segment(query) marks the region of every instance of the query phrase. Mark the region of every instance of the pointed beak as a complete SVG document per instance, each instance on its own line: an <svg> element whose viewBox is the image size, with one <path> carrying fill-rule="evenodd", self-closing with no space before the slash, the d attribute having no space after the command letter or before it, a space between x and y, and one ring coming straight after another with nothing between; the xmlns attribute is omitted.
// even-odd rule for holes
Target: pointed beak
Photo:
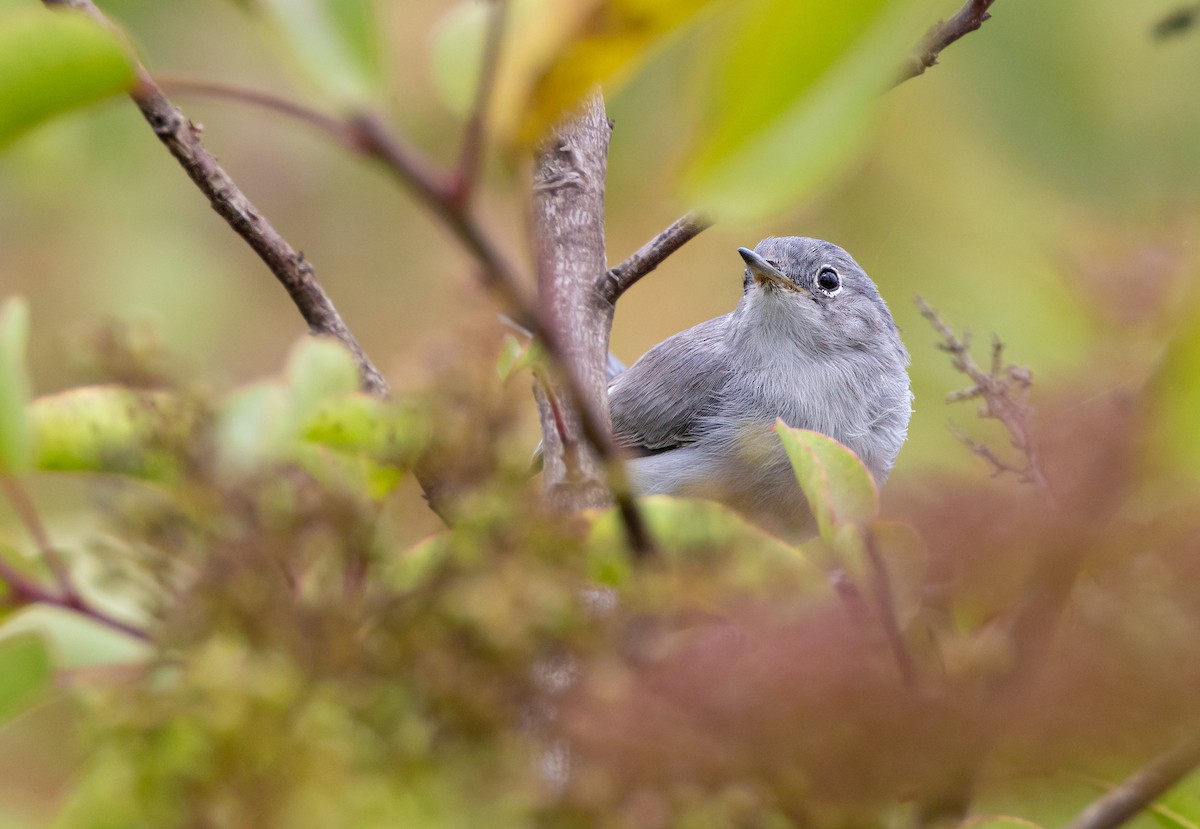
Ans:
<svg viewBox="0 0 1200 829"><path fill-rule="evenodd" d="M744 247L737 250L745 262L750 273L760 285L772 283L779 287L797 290L798 286L787 276L753 251Z"/></svg>

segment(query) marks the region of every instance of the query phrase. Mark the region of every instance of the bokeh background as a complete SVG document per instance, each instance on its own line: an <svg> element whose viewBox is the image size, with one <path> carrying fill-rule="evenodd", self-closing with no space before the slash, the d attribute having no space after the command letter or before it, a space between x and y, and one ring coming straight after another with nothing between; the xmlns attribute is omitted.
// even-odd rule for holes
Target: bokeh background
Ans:
<svg viewBox="0 0 1200 829"><path fill-rule="evenodd" d="M1116 399L1148 403L1146 464L1162 466L1170 480L1190 482L1200 456L1195 387L1200 385L1196 238L1200 208L1200 30L1156 37L1158 23L1184 6L1179 0L996 0L992 21L943 53L939 66L887 93L858 151L785 209L748 219L724 215L619 302L611 348L627 362L682 328L733 309L741 292L742 268L735 249L774 234L828 238L849 250L881 286L911 353L916 412L886 498L919 497L945 476L986 476L988 467L964 449L946 426L949 419L1003 448L1003 433L975 420L973 404L945 405L945 395L963 386L912 301L921 294L953 325L976 332L981 360L993 331L1006 343L1006 359L1034 372L1034 402L1056 417ZM279 370L304 325L274 278L208 206L127 101L119 98L44 125L0 153L0 295L27 296L33 317L30 357L35 390L45 394L86 380L97 328L116 319L163 343L191 373L221 390ZM446 355L481 343L498 351L503 333L467 257L427 212L385 174L306 127L240 104L175 96L232 176L281 233L307 256L349 326L397 391L435 386ZM609 261L615 264L693 205L679 181L706 89L694 82L696 66L721 35L719 19L668 45L607 96L614 131L607 189ZM261 88L337 112L338 105L303 83L260 29L230 2L111 0L102 7L127 30L152 73ZM455 156L462 120L442 98L433 55L442 25L459 5L441 0L403 0L379 5L387 30L389 114L419 146L449 164ZM517 151L490 155L478 213L515 260L526 261L527 157ZM0 766L18 775L7 793L32 815L47 814L62 780L54 751L37 752L59 721L43 711L39 727L0 745ZM530 449L538 438L532 398L524 416ZM954 12L957 2L942 2L929 21ZM433 518L412 528L414 538L438 526Z"/></svg>

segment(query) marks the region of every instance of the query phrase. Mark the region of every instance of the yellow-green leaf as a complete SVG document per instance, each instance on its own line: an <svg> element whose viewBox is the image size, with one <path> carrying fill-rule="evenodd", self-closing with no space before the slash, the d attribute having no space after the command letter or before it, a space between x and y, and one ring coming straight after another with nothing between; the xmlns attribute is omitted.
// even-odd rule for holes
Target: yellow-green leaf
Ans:
<svg viewBox="0 0 1200 829"><path fill-rule="evenodd" d="M38 398L29 407L29 418L32 425L36 467L41 470L110 473L157 479L171 478L179 469L189 443L201 420L200 410L177 393L106 385L77 388Z"/></svg>
<svg viewBox="0 0 1200 829"><path fill-rule="evenodd" d="M0 13L0 146L7 144L21 134L51 117L77 109L129 89L134 81L135 71L132 59L116 34L81 14L70 11L51 14L40 8Z"/></svg>
<svg viewBox="0 0 1200 829"><path fill-rule="evenodd" d="M709 8L720 5L719 0L595 0L573 35L564 42L537 79L526 107L520 136L529 143L542 137L546 129L568 112L598 84L603 84L608 93L625 82L655 51Z"/></svg>
<svg viewBox="0 0 1200 829"><path fill-rule="evenodd" d="M263 17L281 38L284 46L307 77L328 94L340 101L358 103L379 99L386 76L386 64L379 34L385 27L377 17L373 0L257 0L243 7Z"/></svg>
<svg viewBox="0 0 1200 829"><path fill-rule="evenodd" d="M428 424L420 411L413 407L379 400L364 393L349 393L328 399L316 408L302 428L301 438L341 452L356 454L386 465L406 467L412 464L427 438Z"/></svg>
<svg viewBox="0 0 1200 829"><path fill-rule="evenodd" d="M786 450L802 490L817 521L822 539L831 544L838 544L840 531L847 527L860 527L874 520L878 511L878 491L871 475L862 462L852 451L831 438L818 432L793 428L778 419L776 430Z"/></svg>
<svg viewBox="0 0 1200 829"><path fill-rule="evenodd" d="M28 335L28 308L22 299L9 299L0 309L0 474L21 474L29 469L32 456L30 427L27 419L26 408L30 395L30 385L26 367L25 354Z"/></svg>
<svg viewBox="0 0 1200 829"><path fill-rule="evenodd" d="M846 0L834 4L819 0L756 0L741 8L713 58L712 87L701 144L696 148L685 175L685 187L693 201L723 216L759 219L812 194L838 174L865 147L872 118L900 63L929 24L926 0Z"/></svg>
<svg viewBox="0 0 1200 829"><path fill-rule="evenodd" d="M30 633L22 633L0 638L0 723L26 708L38 698L49 682L52 674L51 660L47 647L40 636Z"/></svg>

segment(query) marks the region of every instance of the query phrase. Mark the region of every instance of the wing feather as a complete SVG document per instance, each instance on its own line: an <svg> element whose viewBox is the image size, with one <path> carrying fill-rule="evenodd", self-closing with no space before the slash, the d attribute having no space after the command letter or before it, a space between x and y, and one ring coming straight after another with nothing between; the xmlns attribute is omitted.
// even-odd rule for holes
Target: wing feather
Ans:
<svg viewBox="0 0 1200 829"><path fill-rule="evenodd" d="M654 454L687 445L696 439L702 413L712 410L709 404L728 380L725 336L730 314L705 322L671 337L655 346L609 384L609 396L615 437L620 445L638 454Z"/></svg>

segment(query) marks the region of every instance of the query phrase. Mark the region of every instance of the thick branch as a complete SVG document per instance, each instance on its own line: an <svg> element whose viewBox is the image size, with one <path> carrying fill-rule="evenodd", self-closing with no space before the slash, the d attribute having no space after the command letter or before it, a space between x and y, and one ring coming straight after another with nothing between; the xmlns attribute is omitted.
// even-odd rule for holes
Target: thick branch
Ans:
<svg viewBox="0 0 1200 829"><path fill-rule="evenodd" d="M1178 747L1160 756L1128 777L1119 785L1092 803L1069 825L1067 829L1113 829L1123 824L1149 806L1200 764L1200 736L1193 735Z"/></svg>
<svg viewBox="0 0 1200 829"><path fill-rule="evenodd" d="M597 288L606 301L613 304L633 285L686 243L713 224L709 218L691 212L675 222L643 246L619 265L607 271Z"/></svg>
<svg viewBox="0 0 1200 829"><path fill-rule="evenodd" d="M241 191L201 141L201 128L189 120L167 98L149 73L139 63L137 84L131 93L132 98L158 137L209 201L213 208L265 263L287 292L314 334L332 336L344 344L358 361L364 390L386 397L388 385L344 323L331 301L315 278L313 269L300 252L291 247ZM69 6L83 11L108 25L108 21L91 0L42 0L47 7Z"/></svg>
<svg viewBox="0 0 1200 829"><path fill-rule="evenodd" d="M592 96L578 115L556 130L539 151L534 174L533 228L538 262L539 305L536 320L545 327L539 334L549 353L557 352L555 384L561 384L569 393L557 397L571 404L557 416L551 401L557 395L553 387L536 389L543 434L545 488L561 508L573 510L608 505L615 500L628 532L632 549L638 554L650 554L653 548L612 437L607 398L607 355L614 307L596 288L607 270L604 235L604 189L611 127L599 95ZM586 437L588 451L573 453L568 465L566 450L577 434Z"/></svg>
<svg viewBox="0 0 1200 829"><path fill-rule="evenodd" d="M898 85L905 81L923 74L927 69L937 64L940 53L949 46L966 35L980 28L984 22L990 18L989 9L996 0L968 0L952 18L940 22L931 28L918 46L916 53L910 57L908 64L902 69L894 85Z"/></svg>

